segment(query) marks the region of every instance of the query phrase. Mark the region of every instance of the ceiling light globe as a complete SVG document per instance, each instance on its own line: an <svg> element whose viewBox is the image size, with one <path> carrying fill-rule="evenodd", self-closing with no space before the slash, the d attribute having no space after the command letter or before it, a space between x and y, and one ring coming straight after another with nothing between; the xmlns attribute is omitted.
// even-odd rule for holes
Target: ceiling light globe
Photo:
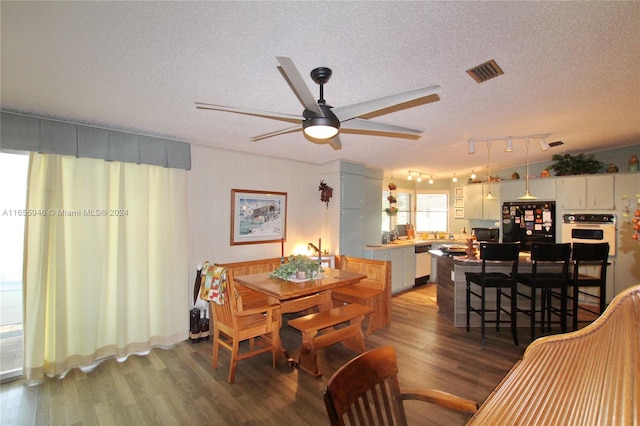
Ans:
<svg viewBox="0 0 640 426"><path fill-rule="evenodd" d="M330 110L326 106L318 104L323 112L324 116L315 116L307 115L308 111L305 110L305 119L302 124L304 133L308 136L315 139L328 139L333 138L337 134L340 127L340 122Z"/></svg>

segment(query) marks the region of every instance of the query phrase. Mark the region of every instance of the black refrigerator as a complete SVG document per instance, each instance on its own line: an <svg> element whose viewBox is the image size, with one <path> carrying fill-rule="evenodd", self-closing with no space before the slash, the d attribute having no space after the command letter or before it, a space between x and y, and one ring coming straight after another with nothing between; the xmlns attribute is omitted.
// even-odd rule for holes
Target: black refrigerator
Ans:
<svg viewBox="0 0 640 426"><path fill-rule="evenodd" d="M556 239L555 206L555 202L549 201L523 201L521 202L504 202L502 208L502 228L503 242L520 242L522 245L521 251L530 251L530 244L533 242L544 242L555 243Z"/></svg>

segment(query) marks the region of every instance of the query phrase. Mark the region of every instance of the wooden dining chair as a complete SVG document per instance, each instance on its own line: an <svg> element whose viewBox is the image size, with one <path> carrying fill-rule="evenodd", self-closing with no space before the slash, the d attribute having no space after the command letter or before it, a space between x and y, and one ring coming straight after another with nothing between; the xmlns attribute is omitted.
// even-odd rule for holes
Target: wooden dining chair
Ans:
<svg viewBox="0 0 640 426"><path fill-rule="evenodd" d="M233 271L216 265L211 266L216 269L210 272L211 276L218 279L218 290L209 290L210 294L217 295L209 298L211 310L213 317L213 335L212 368L216 369L218 365L218 353L221 346L229 350L231 354L228 379L228 383L234 383L235 369L238 361L267 352L272 352L273 368L277 367L277 357L281 351L281 345L279 333L281 322L279 310L280 304L267 304L260 306L253 305L245 309L242 304L242 297L237 293L233 276ZM248 340L248 350L240 352L240 343ZM204 288L207 275L203 273L203 286Z"/></svg>
<svg viewBox="0 0 640 426"><path fill-rule="evenodd" d="M329 379L324 396L325 405L331 425L371 425L375 424L406 425L407 421L403 404L403 400L417 400L430 403L470 414L476 413L478 403L445 392L428 389L411 389L401 393L397 377L398 371L395 350L390 346L384 346L365 352L345 364Z"/></svg>

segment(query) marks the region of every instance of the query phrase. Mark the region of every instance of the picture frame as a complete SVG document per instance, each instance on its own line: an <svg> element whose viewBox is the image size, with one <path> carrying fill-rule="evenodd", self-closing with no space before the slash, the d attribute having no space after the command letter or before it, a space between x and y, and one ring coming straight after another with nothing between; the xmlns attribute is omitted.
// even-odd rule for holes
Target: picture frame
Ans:
<svg viewBox="0 0 640 426"><path fill-rule="evenodd" d="M456 197L463 197L464 195L464 188L462 187L456 187L454 191L455 198Z"/></svg>
<svg viewBox="0 0 640 426"><path fill-rule="evenodd" d="M454 212L454 216L456 219L460 219L464 218L464 209L462 208L455 208Z"/></svg>
<svg viewBox="0 0 640 426"><path fill-rule="evenodd" d="M231 245L255 244L279 242L285 243L286 237L287 201L287 193L283 192L235 189L231 189L231 214L230 241Z"/></svg>
<svg viewBox="0 0 640 426"><path fill-rule="evenodd" d="M464 206L464 199L462 198L455 198L454 203L454 207L459 208L465 207Z"/></svg>

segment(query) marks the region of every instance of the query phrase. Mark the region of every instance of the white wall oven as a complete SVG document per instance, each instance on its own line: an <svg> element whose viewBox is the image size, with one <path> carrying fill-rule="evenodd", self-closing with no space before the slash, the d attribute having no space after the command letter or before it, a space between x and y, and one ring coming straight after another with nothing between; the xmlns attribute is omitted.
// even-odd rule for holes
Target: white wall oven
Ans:
<svg viewBox="0 0 640 426"><path fill-rule="evenodd" d="M609 256L616 256L616 219L615 215L609 214L591 214L580 213L574 214L571 213L563 215L563 220L561 234L561 243L571 243L575 242L584 243L599 243L608 242L610 247Z"/></svg>

